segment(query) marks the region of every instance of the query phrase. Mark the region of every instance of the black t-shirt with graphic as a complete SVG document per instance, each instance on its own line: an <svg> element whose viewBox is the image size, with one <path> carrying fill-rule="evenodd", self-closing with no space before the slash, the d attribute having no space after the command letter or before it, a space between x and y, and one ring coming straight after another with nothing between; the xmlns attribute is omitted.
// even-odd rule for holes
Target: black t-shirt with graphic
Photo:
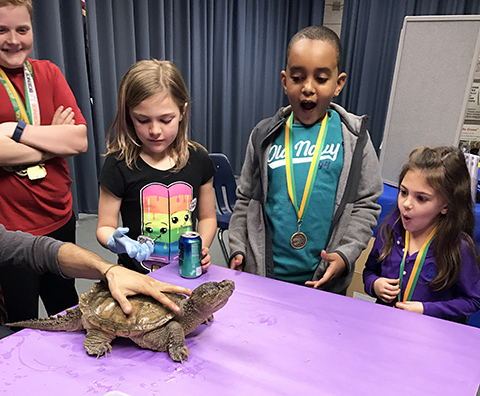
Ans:
<svg viewBox="0 0 480 396"><path fill-rule="evenodd" d="M144 273L149 272L152 265L161 265L178 260L178 239L182 232L195 229L196 225L198 196L200 187L211 179L215 173L215 166L204 149L190 147L188 164L177 173L155 169L150 166L139 157L132 169L127 167L125 161L118 161L113 153L107 157L98 181L113 194L122 200L120 210L123 226L129 228L128 236L135 241L141 235L145 235L155 240L155 249L150 261L142 264L124 254L119 255L119 262L128 268Z"/></svg>

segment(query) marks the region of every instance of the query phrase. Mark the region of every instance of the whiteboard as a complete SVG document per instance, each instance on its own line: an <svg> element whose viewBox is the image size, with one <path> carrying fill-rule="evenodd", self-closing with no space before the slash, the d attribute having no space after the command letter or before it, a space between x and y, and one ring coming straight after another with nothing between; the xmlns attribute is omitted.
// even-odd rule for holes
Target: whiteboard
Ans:
<svg viewBox="0 0 480 396"><path fill-rule="evenodd" d="M475 69L480 49L480 14L466 16L405 16L398 48L393 80L380 155L380 164L384 183L397 187L399 174L413 148L422 145L436 146L441 145L458 146Z"/></svg>

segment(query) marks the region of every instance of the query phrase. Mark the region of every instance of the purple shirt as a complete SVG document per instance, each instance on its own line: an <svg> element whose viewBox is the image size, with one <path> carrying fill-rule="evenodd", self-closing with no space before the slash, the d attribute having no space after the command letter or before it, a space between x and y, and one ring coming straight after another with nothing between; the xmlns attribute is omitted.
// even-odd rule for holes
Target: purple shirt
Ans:
<svg viewBox="0 0 480 396"><path fill-rule="evenodd" d="M430 288L429 283L436 274L436 266L432 244L427 252L424 263L410 301L419 301L423 303L424 309L424 314L445 319L453 319L465 316L469 316L480 310L480 271L466 241L463 241L461 249L462 257L462 269L459 279L451 288L435 291ZM381 237L377 237L363 272L363 278L366 292L373 297L377 297L373 290L373 282L380 277L399 279L399 271L404 252L404 244L402 236L403 228L399 219L399 213L398 209L387 220L388 225L394 228L394 245L389 256L381 262L376 261L383 250L384 244ZM417 256L418 252L411 255L407 255L405 264L401 291L403 296ZM394 306L398 299L388 304L377 298L377 303Z"/></svg>

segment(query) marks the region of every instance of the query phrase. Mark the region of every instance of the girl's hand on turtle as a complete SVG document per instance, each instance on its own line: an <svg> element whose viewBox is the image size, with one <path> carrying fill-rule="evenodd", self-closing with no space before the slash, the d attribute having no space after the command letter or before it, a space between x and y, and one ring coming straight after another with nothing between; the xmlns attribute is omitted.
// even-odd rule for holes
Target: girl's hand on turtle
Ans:
<svg viewBox="0 0 480 396"><path fill-rule="evenodd" d="M206 271L211 264L211 257L209 254L209 248L207 247L202 247L202 253L201 251L202 256L201 263L202 271Z"/></svg>
<svg viewBox="0 0 480 396"><path fill-rule="evenodd" d="M113 265L107 269L105 277L107 281L111 294L120 305L125 314L132 313L132 306L126 297L138 294L143 294L151 296L174 311L179 312L180 308L162 292L170 292L191 295L191 290L186 288L159 281L149 276L130 270L119 265Z"/></svg>

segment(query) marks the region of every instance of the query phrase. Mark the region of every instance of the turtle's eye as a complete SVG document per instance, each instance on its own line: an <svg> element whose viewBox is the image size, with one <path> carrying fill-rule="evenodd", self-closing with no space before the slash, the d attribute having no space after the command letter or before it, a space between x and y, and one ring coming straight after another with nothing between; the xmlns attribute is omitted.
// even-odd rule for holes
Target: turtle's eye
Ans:
<svg viewBox="0 0 480 396"><path fill-rule="evenodd" d="M187 221L189 220L189 216L187 213L184 217L184 220Z"/></svg>
<svg viewBox="0 0 480 396"><path fill-rule="evenodd" d="M166 230L168 229L164 227L160 229L160 234L166 234L168 230Z"/></svg>
<svg viewBox="0 0 480 396"><path fill-rule="evenodd" d="M172 217L172 219L171 220L173 224L174 224L178 223L179 219L178 221L178 217Z"/></svg>
<svg viewBox="0 0 480 396"><path fill-rule="evenodd" d="M151 227L147 227L144 229L148 232L146 233L153 233L153 228Z"/></svg>

